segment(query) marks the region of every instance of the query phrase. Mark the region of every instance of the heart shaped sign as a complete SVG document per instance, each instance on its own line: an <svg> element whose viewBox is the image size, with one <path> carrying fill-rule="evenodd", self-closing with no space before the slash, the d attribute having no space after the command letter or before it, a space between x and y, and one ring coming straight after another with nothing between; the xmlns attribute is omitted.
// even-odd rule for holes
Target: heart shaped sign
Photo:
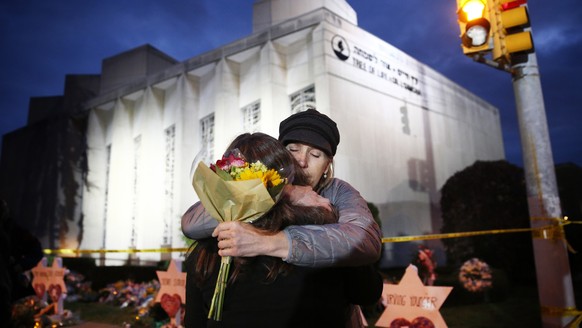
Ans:
<svg viewBox="0 0 582 328"><path fill-rule="evenodd" d="M425 317L420 316L415 318L411 322L404 318L397 318L393 320L390 324L390 328L399 328L403 327L414 328L435 328L435 326L433 322L429 319Z"/></svg>
<svg viewBox="0 0 582 328"><path fill-rule="evenodd" d="M56 284L52 284L49 286L48 293L50 297L53 302L58 302L59 299L62 294L62 290L60 285Z"/></svg>
<svg viewBox="0 0 582 328"><path fill-rule="evenodd" d="M404 318L395 318L390 324L390 328L394 328L409 327L411 322Z"/></svg>
<svg viewBox="0 0 582 328"><path fill-rule="evenodd" d="M160 302L162 307L169 316L171 318L175 317L175 316L178 312L180 309L182 303L181 298L178 294L169 295L169 294L164 293L161 298Z"/></svg>

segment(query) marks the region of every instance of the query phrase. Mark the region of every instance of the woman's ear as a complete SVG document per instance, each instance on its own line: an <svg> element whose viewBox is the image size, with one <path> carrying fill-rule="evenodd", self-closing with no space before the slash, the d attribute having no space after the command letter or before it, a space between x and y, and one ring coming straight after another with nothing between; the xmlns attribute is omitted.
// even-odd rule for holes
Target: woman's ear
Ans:
<svg viewBox="0 0 582 328"><path fill-rule="evenodd" d="M330 160L325 169L323 175L323 179L327 179L327 176L330 169L331 164L332 166L332 161Z"/></svg>

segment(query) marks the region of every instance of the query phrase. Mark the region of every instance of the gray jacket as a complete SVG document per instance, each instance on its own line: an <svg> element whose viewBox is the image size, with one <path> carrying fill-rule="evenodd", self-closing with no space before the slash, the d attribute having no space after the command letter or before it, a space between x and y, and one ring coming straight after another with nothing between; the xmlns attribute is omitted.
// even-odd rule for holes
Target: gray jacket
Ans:
<svg viewBox="0 0 582 328"><path fill-rule="evenodd" d="M284 231L290 243L290 251L285 261L293 265L316 267L343 266L353 266L369 264L373 263L379 259L381 251L381 232L368 209L367 204L358 191L345 181L335 178L320 194L331 202L339 212L339 220L337 224L319 225L289 226ZM213 230L219 224L204 209L199 201L189 208L182 217L182 229L184 234L191 239L198 239L210 237Z"/></svg>

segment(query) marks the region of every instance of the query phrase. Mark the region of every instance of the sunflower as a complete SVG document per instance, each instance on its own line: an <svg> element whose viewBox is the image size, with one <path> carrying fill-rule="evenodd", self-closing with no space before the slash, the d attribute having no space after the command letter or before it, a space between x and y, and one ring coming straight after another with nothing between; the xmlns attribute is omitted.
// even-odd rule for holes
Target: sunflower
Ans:
<svg viewBox="0 0 582 328"><path fill-rule="evenodd" d="M272 169L269 169L263 164L259 161L250 164L250 166L243 168L236 176L235 180L239 181L243 180L260 179L263 183L266 188L274 187L284 182L284 181L276 170Z"/></svg>

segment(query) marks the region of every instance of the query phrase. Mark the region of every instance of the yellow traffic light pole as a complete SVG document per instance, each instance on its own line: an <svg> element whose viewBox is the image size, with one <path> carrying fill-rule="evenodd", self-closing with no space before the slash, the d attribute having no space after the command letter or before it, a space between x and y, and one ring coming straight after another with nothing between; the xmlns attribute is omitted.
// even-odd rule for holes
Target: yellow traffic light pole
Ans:
<svg viewBox="0 0 582 328"><path fill-rule="evenodd" d="M547 328L563 328L573 321L573 313L576 308L565 237L560 221L562 214L557 185L537 60L533 46L527 13L526 0L457 0L463 53L477 61L511 73L515 97L521 140L531 228L537 228L550 224L553 228L532 235L535 261L537 282L542 318L542 327ZM471 7L479 7L479 3L486 5L481 11L481 16L472 19L487 20L487 24L481 24L480 36L487 34L489 43L469 45L466 40L469 35L473 35L469 28L474 26L463 14L465 7L472 3ZM487 59L488 54L493 58Z"/></svg>

